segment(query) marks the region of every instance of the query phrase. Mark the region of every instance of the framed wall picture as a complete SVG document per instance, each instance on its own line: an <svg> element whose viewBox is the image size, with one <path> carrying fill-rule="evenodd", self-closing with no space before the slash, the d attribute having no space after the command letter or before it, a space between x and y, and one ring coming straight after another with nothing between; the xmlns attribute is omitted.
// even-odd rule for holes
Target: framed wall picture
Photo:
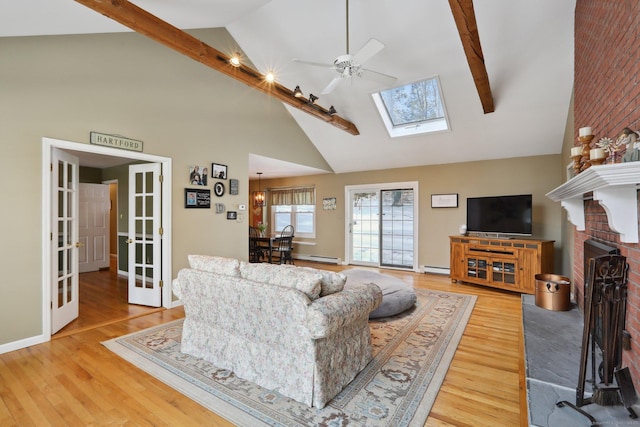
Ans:
<svg viewBox="0 0 640 427"><path fill-rule="evenodd" d="M323 210L336 210L336 198L334 197L331 197L327 198L323 198Z"/></svg>
<svg viewBox="0 0 640 427"><path fill-rule="evenodd" d="M222 179L226 180L228 175L227 166L222 164L212 163L212 176L217 179Z"/></svg>
<svg viewBox="0 0 640 427"><path fill-rule="evenodd" d="M458 208L458 193L453 193L451 194L431 194L431 208Z"/></svg>
<svg viewBox="0 0 640 427"><path fill-rule="evenodd" d="M189 185L207 186L208 171L208 167L202 167L198 165L194 165L189 167Z"/></svg>
<svg viewBox="0 0 640 427"><path fill-rule="evenodd" d="M210 208L211 204L210 189L197 189L185 188L184 195L185 198L184 205L185 208Z"/></svg>
<svg viewBox="0 0 640 427"><path fill-rule="evenodd" d="M239 193L239 180L235 179L229 179L229 194L232 195L238 195Z"/></svg>
<svg viewBox="0 0 640 427"><path fill-rule="evenodd" d="M220 182L216 182L214 185L214 192L216 196L220 197L224 195L225 189L224 183Z"/></svg>

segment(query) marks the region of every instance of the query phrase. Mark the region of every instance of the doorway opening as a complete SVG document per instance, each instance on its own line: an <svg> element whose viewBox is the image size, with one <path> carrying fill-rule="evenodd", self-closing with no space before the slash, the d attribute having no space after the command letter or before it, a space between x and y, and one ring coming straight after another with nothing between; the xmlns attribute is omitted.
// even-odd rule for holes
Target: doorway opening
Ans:
<svg viewBox="0 0 640 427"><path fill-rule="evenodd" d="M42 290L43 294L42 317L44 340L51 339L51 299L46 297L51 295L51 285L52 251L48 236L52 235L51 220L53 215L50 197L51 179L49 172L51 165L52 151L56 149L68 152L78 157L80 166L112 166L117 163L147 162L161 164L163 171L162 202L159 209L165 224L160 253L162 258L161 262L162 276L167 282L171 280L171 158L141 153L48 138L43 138L43 198L42 222L43 228L43 267ZM89 319L82 319L75 328L76 333L80 327L88 329L87 324L92 322L97 325L113 322L117 318L135 317L149 312L149 307L128 306L122 307L122 303L116 303L122 300L121 280L125 282L124 297L126 302L126 286L127 278L118 276L118 260L115 256L115 271L110 271L114 261L110 261L109 270L85 273L79 279L89 289L87 302L94 298L93 307L88 306L86 311L89 315ZM171 308L173 304L170 285L162 289L162 305L159 309ZM107 305L111 301L120 306L112 313L113 319L105 318L110 310ZM115 293L111 295L100 294L100 289L104 290L105 282ZM110 233L110 241L115 237ZM62 334L67 331L63 327ZM108 185L113 188L113 182ZM90 320L92 315L94 320Z"/></svg>

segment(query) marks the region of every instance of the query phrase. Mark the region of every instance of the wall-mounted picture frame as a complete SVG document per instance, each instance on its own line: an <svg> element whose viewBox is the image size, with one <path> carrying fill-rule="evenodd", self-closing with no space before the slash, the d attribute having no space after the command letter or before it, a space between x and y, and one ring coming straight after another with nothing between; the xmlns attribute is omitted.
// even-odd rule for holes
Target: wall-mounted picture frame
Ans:
<svg viewBox="0 0 640 427"><path fill-rule="evenodd" d="M237 212L235 211L228 211L227 214L227 220L237 220Z"/></svg>
<svg viewBox="0 0 640 427"><path fill-rule="evenodd" d="M225 189L224 183L220 182L216 182L214 185L214 193L217 197L221 197L224 195Z"/></svg>
<svg viewBox="0 0 640 427"><path fill-rule="evenodd" d="M223 164L212 163L212 176L217 179L221 179L226 180L228 175L227 165L221 165Z"/></svg>
<svg viewBox="0 0 640 427"><path fill-rule="evenodd" d="M431 208L458 208L458 193L452 193L448 194L431 194Z"/></svg>
<svg viewBox="0 0 640 427"><path fill-rule="evenodd" d="M189 166L189 185L207 186L208 171L208 167L202 167L198 165Z"/></svg>
<svg viewBox="0 0 640 427"><path fill-rule="evenodd" d="M239 180L237 179L229 179L229 194L232 195L238 195L239 193Z"/></svg>
<svg viewBox="0 0 640 427"><path fill-rule="evenodd" d="M336 210L336 198L334 197L331 197L327 198L323 198L323 210Z"/></svg>
<svg viewBox="0 0 640 427"><path fill-rule="evenodd" d="M184 195L184 208L210 208L211 204L211 197L209 189L201 189L185 188Z"/></svg>

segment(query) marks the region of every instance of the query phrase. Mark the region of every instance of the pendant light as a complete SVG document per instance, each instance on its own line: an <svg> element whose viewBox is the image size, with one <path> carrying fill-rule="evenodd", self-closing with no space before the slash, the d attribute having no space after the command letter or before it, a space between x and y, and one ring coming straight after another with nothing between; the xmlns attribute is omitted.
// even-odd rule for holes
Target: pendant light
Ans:
<svg viewBox="0 0 640 427"><path fill-rule="evenodd" d="M260 207L265 205L266 193L263 191L261 191L260 182L260 178L262 174L262 172L257 172L257 173L259 180L259 187L258 191L254 191L253 194L253 201L254 207Z"/></svg>

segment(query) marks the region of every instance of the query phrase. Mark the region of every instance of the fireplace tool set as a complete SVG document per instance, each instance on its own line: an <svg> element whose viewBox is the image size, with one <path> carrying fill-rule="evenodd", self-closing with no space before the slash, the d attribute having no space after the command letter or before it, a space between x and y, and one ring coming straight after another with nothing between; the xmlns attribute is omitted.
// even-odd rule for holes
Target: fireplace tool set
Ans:
<svg viewBox="0 0 640 427"><path fill-rule="evenodd" d="M557 407L569 406L588 418L595 426L596 420L580 407L593 403L604 406L624 405L632 419L638 418L632 407L638 400L628 367L622 367L622 355L626 309L627 291L627 277L628 265L624 256L618 255L604 255L589 259L585 292L584 323L578 384L576 391L576 405L566 401L557 402ZM585 397L585 388L588 360L591 360L591 369L593 394L589 397ZM597 362L596 345L600 349L601 355L597 373L600 381L596 381L596 366Z"/></svg>

